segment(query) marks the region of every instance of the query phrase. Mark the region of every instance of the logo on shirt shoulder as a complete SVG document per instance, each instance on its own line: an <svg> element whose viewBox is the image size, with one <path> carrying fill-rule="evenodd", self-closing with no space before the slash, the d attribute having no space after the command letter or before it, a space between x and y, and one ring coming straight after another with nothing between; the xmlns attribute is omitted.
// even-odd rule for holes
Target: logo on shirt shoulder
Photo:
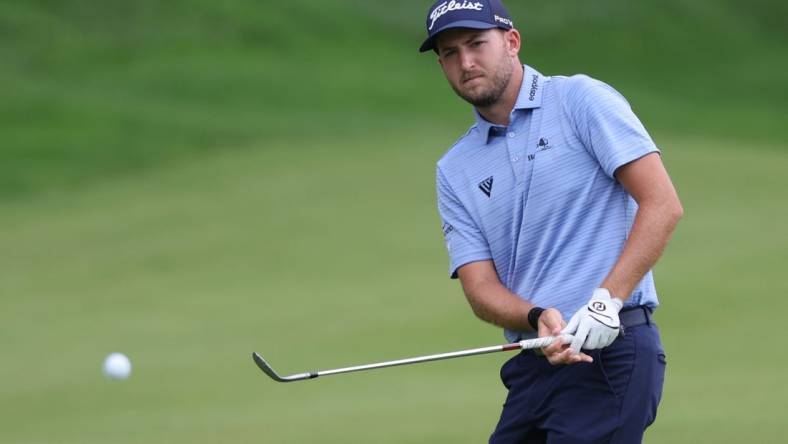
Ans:
<svg viewBox="0 0 788 444"><path fill-rule="evenodd" d="M479 189L485 194L488 198L491 197L491 193L493 184L493 176L489 177L478 184Z"/></svg>

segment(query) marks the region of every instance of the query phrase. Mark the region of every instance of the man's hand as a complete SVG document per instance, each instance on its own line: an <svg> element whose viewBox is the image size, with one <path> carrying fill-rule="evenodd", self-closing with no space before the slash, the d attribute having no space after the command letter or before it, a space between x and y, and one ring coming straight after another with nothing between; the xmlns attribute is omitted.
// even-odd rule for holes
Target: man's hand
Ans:
<svg viewBox="0 0 788 444"><path fill-rule="evenodd" d="M574 314L569 323L560 333L575 335L570 348L573 353L579 353L582 348L592 350L606 347L614 341L620 332L620 322L618 314L623 305L622 301L612 297L607 289L597 288L594 292L587 305L581 308Z"/></svg>
<svg viewBox="0 0 788 444"><path fill-rule="evenodd" d="M542 348L543 353L550 363L554 365L563 364L572 364L580 362L592 362L593 358L583 353L575 353L570 349L568 344L565 344L559 339L549 346ZM553 308L545 310L540 316L538 322L538 337L553 336L558 336L566 325L560 312Z"/></svg>

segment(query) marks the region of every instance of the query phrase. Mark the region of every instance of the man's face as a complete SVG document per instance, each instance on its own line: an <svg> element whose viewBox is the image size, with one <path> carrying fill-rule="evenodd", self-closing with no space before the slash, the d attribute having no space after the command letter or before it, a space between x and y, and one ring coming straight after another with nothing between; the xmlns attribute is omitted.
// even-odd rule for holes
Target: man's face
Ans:
<svg viewBox="0 0 788 444"><path fill-rule="evenodd" d="M481 30L464 28L453 28L445 31L438 35L436 42L440 64L451 86L460 97L478 108L489 107L498 101L511 80L514 69L513 59L519 49L519 39L512 39L511 31L505 32L498 29Z"/></svg>

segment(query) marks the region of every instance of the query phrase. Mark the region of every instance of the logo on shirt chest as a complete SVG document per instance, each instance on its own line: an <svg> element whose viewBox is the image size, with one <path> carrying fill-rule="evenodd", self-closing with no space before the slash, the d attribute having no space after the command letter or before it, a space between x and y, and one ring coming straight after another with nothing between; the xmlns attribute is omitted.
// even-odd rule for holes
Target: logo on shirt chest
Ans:
<svg viewBox="0 0 788 444"><path fill-rule="evenodd" d="M549 140L545 137L540 137L538 142L534 153L527 156L529 162L535 159L537 153L545 151L552 149L552 147L549 143Z"/></svg>
<svg viewBox="0 0 788 444"><path fill-rule="evenodd" d="M478 187L488 198L491 197L491 193L493 184L493 176L489 177L478 184Z"/></svg>

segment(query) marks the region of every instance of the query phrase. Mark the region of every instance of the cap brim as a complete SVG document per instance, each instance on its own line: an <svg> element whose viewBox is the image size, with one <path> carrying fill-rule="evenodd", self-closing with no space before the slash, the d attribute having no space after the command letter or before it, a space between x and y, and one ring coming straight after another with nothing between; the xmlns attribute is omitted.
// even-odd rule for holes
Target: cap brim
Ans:
<svg viewBox="0 0 788 444"><path fill-rule="evenodd" d="M435 38L442 32L449 29L456 28L483 29L490 29L500 27L497 25L481 21L467 20L463 20L450 23L434 32L432 36L427 38L420 47L419 52L425 52L434 49Z"/></svg>

